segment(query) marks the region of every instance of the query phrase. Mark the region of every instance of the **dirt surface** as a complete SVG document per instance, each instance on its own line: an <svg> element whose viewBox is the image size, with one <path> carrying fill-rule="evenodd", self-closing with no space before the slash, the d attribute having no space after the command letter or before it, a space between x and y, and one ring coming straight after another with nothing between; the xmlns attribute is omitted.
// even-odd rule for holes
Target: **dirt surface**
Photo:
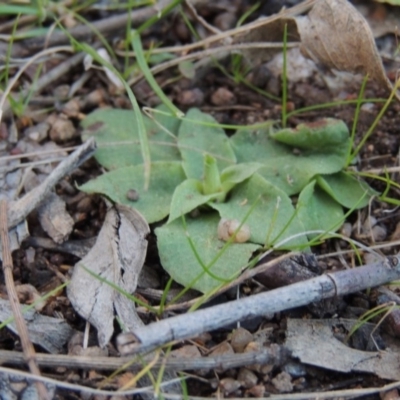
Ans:
<svg viewBox="0 0 400 400"><path fill-rule="evenodd" d="M132 108L126 92L115 87L101 70L85 71L81 62L38 93L33 92L28 105L21 114L6 114L0 126L2 155L22 155L21 162L33 160L23 155L32 151L42 151L46 143L52 142L63 148L80 145L81 121L90 112L100 107ZM279 99L282 94L280 80L263 65L247 68L247 61L242 59L245 83L236 81L228 75L233 73L232 56L210 60L198 69L193 78L185 78L173 67L156 75L157 82L174 103L183 111L195 106L210 114L221 124L242 125L281 119L282 104L253 89L260 89ZM217 397L264 397L287 393L286 400L294 393L318 392L317 398L323 398L326 391L380 387L391 382L372 373L340 372L306 364L298 359L287 357L281 363L224 369L219 368L191 371L185 385L190 396ZM179 352L174 356L193 358L193 347L197 356L240 354L249 343L258 343L254 335L264 331L263 346L284 344L287 331L287 319L357 318L385 300L382 293L375 289L301 308L254 319L240 324L250 334L242 350L234 349L232 333L236 326L205 333L196 339L176 344L173 349ZM36 289L20 290L20 302L28 304L34 301L36 292L42 295L56 288L70 278L73 267L80 258L70 247L60 252L61 245L50 240L38 221L39 213L36 209L28 217L29 235L13 253L15 286L30 285ZM66 202L67 210L73 221L73 230L67 242L83 243L96 237L104 221L107 206L102 196L80 193L78 186L105 172L92 158L57 184L56 193ZM400 236L400 213L396 205L374 199L367 208L350 214L342 232L384 255L397 255ZM382 117L362 149L354 167L364 172L388 168L391 179L398 184L398 172L390 170L398 165L400 104L394 101ZM328 89L324 77L331 74L322 68L306 79L292 81L289 75L287 108L289 112L333 101L357 99L360 89L360 81L356 80L339 90ZM297 281L359 264L348 243L337 239L327 241L312 249L316 259L296 263L292 271ZM239 19L256 2L241 0L229 1L219 0L211 3L205 2L196 7L199 16L194 17L186 7L182 8L201 38L211 34L199 23L200 19L223 31L234 27ZM159 44L163 46L181 46L196 41L180 13L172 13L142 33L144 49ZM41 367L42 374L60 381L97 387L114 369L107 371L92 369L88 371L61 365L57 368ZM46 316L63 318L75 331L84 332L86 323L73 309L63 287L47 300L39 313ZM153 291L139 286L137 295L150 305L157 305L169 277L161 267L152 225L146 264L154 272L157 285ZM354 122L356 106L348 104L298 113L288 117L288 126L294 127L300 122L312 122L324 117L341 118L350 128ZM238 294L243 297L291 283L288 275L279 277L263 274L240 285ZM362 105L357 124L355 146L359 143L383 107L383 103L369 102ZM382 54L387 75L394 80L398 66L394 57L390 60L385 56L396 52L396 38L390 33L376 40ZM394 314L380 326L378 341L381 350L395 345L399 333L398 316ZM145 81L141 80L132 88L141 106L155 107L161 101ZM0 332L0 349L21 352L19 336L4 327ZM283 2L267 1L252 13L247 22L278 11ZM388 99L387 89L370 82L363 96L368 99ZM13 88L16 92L30 86L38 71L31 65ZM58 388L54 399L88 399L87 395L65 388ZM369 8L370 20L383 20L394 10L382 5ZM39 74L48 73L66 59L54 56L47 60ZM122 375L112 379L102 388L113 390L120 388L129 377ZM83 15L91 21L108 18L113 14L108 11L91 11ZM212 305L234 299L238 296L236 288L212 300ZM122 34L114 33L106 39L116 49L123 50ZM368 183L380 193L386 190L386 182L367 178ZM363 351L368 351L369 334L357 344L348 345ZM399 397L385 397L376 393L362 396L354 392L353 398L374 399ZM64 349L64 354L81 355L70 342ZM399 188L392 186L386 195L398 200ZM116 356L115 335L108 349L109 356ZM7 299L4 277L2 273L0 298ZM134 395L101 397L90 398L131 399ZM87 74L71 97L67 92ZM12 17L0 16L0 25L12 22ZM112 62L121 69L125 59L121 57ZM145 324L153 320L153 315L141 314ZM2 365L26 371L24 366L4 363ZM96 347L96 334L92 331L89 344ZM301 274L298 264L312 272ZM0 399L16 398L0 392ZM173 283L170 290L178 290L180 285ZM10 68L10 79L16 72L17 68ZM44 131L39 138L31 133ZM368 224L372 217L375 230ZM166 312L164 317L172 316L174 312ZM7 393L3 382L0 391ZM189 299L198 295L188 292ZM36 346L37 352L44 352L40 346ZM289 1L285 5L290 6L297 2Z"/></svg>

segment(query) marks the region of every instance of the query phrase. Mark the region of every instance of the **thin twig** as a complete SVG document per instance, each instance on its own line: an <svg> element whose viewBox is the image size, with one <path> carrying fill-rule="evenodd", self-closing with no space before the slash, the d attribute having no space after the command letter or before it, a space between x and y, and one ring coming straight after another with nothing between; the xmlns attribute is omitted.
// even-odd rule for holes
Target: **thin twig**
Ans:
<svg viewBox="0 0 400 400"><path fill-rule="evenodd" d="M9 302L14 316L16 326L21 343L26 363L27 363L32 374L39 376L41 375L36 361L34 348L32 343L29 338L28 330L22 313L17 293L15 287L13 275L13 263L10 249L10 245L8 233L7 201L4 198L0 203L0 229L2 252L3 270ZM37 382L37 389L41 399L49 399L48 393L45 385L41 382Z"/></svg>
<svg viewBox="0 0 400 400"><path fill-rule="evenodd" d="M92 156L96 148L95 140L91 138L83 144L75 151L62 161L42 183L19 200L9 204L8 219L9 229L17 225L26 218L28 214L40 204L63 177L70 173L85 161Z"/></svg>
<svg viewBox="0 0 400 400"><path fill-rule="evenodd" d="M151 68L150 70L153 75L157 74L163 71L179 64L184 61L199 59L203 59L212 55L214 55L218 58L227 54L232 51L236 51L244 49L257 48L275 48L279 49L283 48L283 43L260 43L240 43L211 48L205 50L192 53L173 59L157 65ZM133 78L128 82L130 86L135 84L145 77L140 73ZM287 48L293 48L299 46L299 42L291 42L287 44Z"/></svg>
<svg viewBox="0 0 400 400"><path fill-rule="evenodd" d="M178 371L193 370L199 370L221 368L225 370L256 364L282 365L286 361L289 354L283 347L276 345L271 345L270 347L261 349L260 351L254 352L221 355L217 356L188 358L184 357L162 357L155 363L154 368L158 368L164 365L169 370ZM134 371L139 371L143 369L144 362L148 362L152 359L153 355L143 357L139 360L125 357L98 357L94 358L89 356L75 356L55 354L45 354L37 353L36 357L38 364L43 367L60 367L73 368L87 370L94 369L103 371L120 369ZM23 354L14 351L0 350L0 364L22 365L24 362Z"/></svg>
<svg viewBox="0 0 400 400"><path fill-rule="evenodd" d="M71 36L78 41L83 41L90 38L96 30L102 34L109 34L126 29L128 21L131 21L132 26L136 26L146 21L153 16L158 14L161 10L170 4L173 0L161 0L152 6L141 8L130 12L112 16L108 18L97 21L87 25L79 25L70 29L68 35L60 31L53 32L46 43L47 36L45 36L28 39L17 44L13 50L12 56L24 55L28 53L35 52L44 47L45 43L49 46L54 46L69 43Z"/></svg>
<svg viewBox="0 0 400 400"><path fill-rule="evenodd" d="M239 277L231 281L223 286L219 289L211 296L201 296L188 301L182 302L177 304L173 304L163 307L163 312L170 311L174 311L181 310L189 308L195 304L201 302L209 301L213 298L242 283L247 280L252 278L257 275L264 272L278 264L288 258L292 257L299 253L293 252L289 252L278 257L268 262L263 263L254 268L245 270ZM136 311L145 313L144 312L148 313L148 310L143 307L138 307ZM159 310L160 306L154 306L154 310Z"/></svg>
<svg viewBox="0 0 400 400"><path fill-rule="evenodd" d="M123 391L105 390L98 389L76 384L60 381L42 376L36 376L23 371L7 368L0 366L0 373L2 373L13 376L16 376L53 385L60 388L67 389L73 391L92 394L92 395L97 394L105 396L114 396L117 392L119 396L127 395L144 394L148 393L150 394L154 393L153 387L149 386L141 388L137 388ZM176 379L161 383L160 386L161 388L180 382L185 378L180 377ZM179 399L183 399L180 395ZM44 398L39 398L41 400Z"/></svg>
<svg viewBox="0 0 400 400"><path fill-rule="evenodd" d="M13 87L25 70L39 58L48 54L53 54L62 51L67 51L72 52L75 50L70 46L61 46L53 48L44 50L38 53L33 56L23 65L20 68L10 81L4 91L0 100L0 123L4 112L5 113L10 109L10 105L6 105L6 99L10 93Z"/></svg>
<svg viewBox="0 0 400 400"><path fill-rule="evenodd" d="M236 322L305 305L317 301L356 292L370 287L374 287L400 278L400 255L399 257L383 258L381 262L328 274L273 290L231 302L162 320L137 329L130 333L120 335L117 340L121 354L131 354L148 351L170 342L194 337L204 332L211 331Z"/></svg>

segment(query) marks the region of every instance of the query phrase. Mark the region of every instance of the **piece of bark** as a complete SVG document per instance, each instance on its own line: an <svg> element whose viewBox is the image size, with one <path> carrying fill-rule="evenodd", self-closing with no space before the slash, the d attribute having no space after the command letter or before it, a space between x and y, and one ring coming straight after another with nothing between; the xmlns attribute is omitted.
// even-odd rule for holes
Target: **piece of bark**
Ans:
<svg viewBox="0 0 400 400"><path fill-rule="evenodd" d="M27 326L30 340L34 343L41 346L42 348L51 353L61 353L64 346L72 335L74 331L65 320L42 315L32 309L24 312L24 316ZM10 305L8 300L0 299L0 321L4 321L13 316ZM16 334L18 334L14 322L9 322L6 327Z"/></svg>
<svg viewBox="0 0 400 400"><path fill-rule="evenodd" d="M47 198L44 204L38 207L38 216L40 224L46 232L56 243L60 244L66 241L74 228L74 221L66 210L66 204L59 196L52 192Z"/></svg>
<svg viewBox="0 0 400 400"><path fill-rule="evenodd" d="M328 320L312 320L290 319L287 322L287 337L285 345L293 354L294 357L298 357L301 362L312 365L332 370L343 372L363 372L372 373L384 379L397 380L400 374L400 354L388 351L380 352L361 351L348 347L334 336L335 327L344 327L348 332L357 321L355 320L334 319Z"/></svg>

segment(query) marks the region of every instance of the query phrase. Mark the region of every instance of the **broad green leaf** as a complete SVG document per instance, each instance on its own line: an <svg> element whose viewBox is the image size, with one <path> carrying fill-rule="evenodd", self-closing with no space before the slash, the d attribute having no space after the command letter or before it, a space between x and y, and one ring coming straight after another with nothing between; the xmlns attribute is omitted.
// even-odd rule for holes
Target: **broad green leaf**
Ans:
<svg viewBox="0 0 400 400"><path fill-rule="evenodd" d="M217 159L218 167L220 171L236 162L236 158L229 141L223 129L217 126L216 120L211 116L202 112L197 109L190 109L187 113L181 124L179 129L178 142L183 161L183 167L188 178L201 179L203 174L203 155L206 153L211 155Z"/></svg>
<svg viewBox="0 0 400 400"><path fill-rule="evenodd" d="M164 268L174 279L185 287L189 286L205 293L214 289L222 283L226 282L235 277L247 263L251 256L260 246L250 243L233 243L210 268L209 274L199 262L189 243L187 233L188 233L203 263L207 267L218 255L225 243L217 238L217 227L220 219L217 213L206 213L195 219L186 218L187 232L180 219L156 229L157 241L161 263Z"/></svg>
<svg viewBox="0 0 400 400"><path fill-rule="evenodd" d="M116 170L104 174L88 182L80 187L80 190L90 193L100 193L108 197L115 202L133 207L139 211L146 219L149 224L163 219L169 214L172 197L175 189L185 178L181 163L177 162L157 162L152 164L150 184L148 191L143 191L144 183L143 165L120 168ZM128 201L127 194L130 189L135 189L139 195L138 201Z"/></svg>
<svg viewBox="0 0 400 400"><path fill-rule="evenodd" d="M296 208L298 217L301 221L306 231L316 230L335 231L343 224L344 213L341 205L334 200L327 194L319 188L315 186L316 182L314 179L302 191L299 196ZM308 235L312 237L316 235Z"/></svg>
<svg viewBox="0 0 400 400"><path fill-rule="evenodd" d="M317 176L316 179L319 186L340 204L349 209L359 209L368 205L370 198L379 194L379 193L372 189L365 181L357 179L352 175L343 171L330 175Z"/></svg>
<svg viewBox="0 0 400 400"><path fill-rule="evenodd" d="M193 179L187 179L178 186L177 186L175 190L172 198L169 218L167 223L169 223L181 216L186 214L200 206L205 204L219 196L218 194L203 195L202 190L202 184L200 181Z"/></svg>
<svg viewBox="0 0 400 400"><path fill-rule="evenodd" d="M196 70L193 62L191 61L184 61L178 64L178 68L180 72L185 78L192 79L195 77Z"/></svg>
<svg viewBox="0 0 400 400"><path fill-rule="evenodd" d="M386 3L390 4L394 6L400 6L400 0L375 0L382 3Z"/></svg>
<svg viewBox="0 0 400 400"><path fill-rule="evenodd" d="M335 150L336 151L335 147L342 147L346 150L348 150L349 142L349 131L345 123L341 120L330 118L326 118L315 122L299 124L295 129L283 129L275 131L270 134L272 138L280 142L298 149L313 150L319 152Z"/></svg>
<svg viewBox="0 0 400 400"><path fill-rule="evenodd" d="M304 228L297 216L294 215L295 211L290 199L283 191L266 181L257 173L248 180L240 184L233 189L228 203L210 203L211 207L219 211L222 218L235 219L239 221L243 221L245 217L253 206L255 207L245 222L250 228L251 235L250 241L256 243L264 244L268 247L275 245L280 241L293 235L304 232ZM279 248L293 248L300 245L304 246L307 243L306 236L300 236Z"/></svg>
<svg viewBox="0 0 400 400"><path fill-rule="evenodd" d="M315 175L322 173L327 174L338 172L345 166L348 146L350 142L348 135L346 136L342 125L340 123L336 136L331 134L328 129L327 133L316 132L315 137L317 146L309 142L310 134L302 129L297 133L296 142L292 133L285 130L281 135L281 131L271 134L270 130L266 129L253 131L249 130L238 130L230 139L237 157L238 163L257 162L264 164L257 172L269 182L291 195L299 193ZM297 148L279 142L270 137L270 135L281 140L287 140L291 139L291 143L297 143ZM299 148L303 142L314 148L309 149ZM335 136L335 140L331 136Z"/></svg>
<svg viewBox="0 0 400 400"><path fill-rule="evenodd" d="M84 140L91 136L95 137L98 148L95 155L96 158L101 165L110 170L128 166L138 165L143 163L143 161L138 134L135 129L136 125L136 118L134 112L130 110L114 109L98 109L86 117L81 124L84 129L82 136ZM148 137L150 148L151 161L176 161L180 160L176 139L163 130L151 119L145 116L144 121ZM155 120L169 131L176 135L180 124L180 120L172 116L166 116L158 113L154 113ZM165 106L161 106L156 108L165 111Z"/></svg>
<svg viewBox="0 0 400 400"><path fill-rule="evenodd" d="M222 190L226 192L230 190L236 185L244 181L252 176L256 171L262 167L262 163L243 163L235 165L226 168L222 171L221 178L222 186Z"/></svg>

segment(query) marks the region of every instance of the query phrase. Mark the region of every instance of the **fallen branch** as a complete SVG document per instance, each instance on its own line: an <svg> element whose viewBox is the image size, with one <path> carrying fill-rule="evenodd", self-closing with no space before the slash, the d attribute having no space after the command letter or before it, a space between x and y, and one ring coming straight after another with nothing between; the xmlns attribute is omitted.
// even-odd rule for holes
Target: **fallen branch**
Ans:
<svg viewBox="0 0 400 400"><path fill-rule="evenodd" d="M155 363L154 367L159 368L163 366L168 370L179 371L192 370L190 371L219 368L226 370L232 368L236 368L254 364L282 365L287 359L289 352L283 347L274 344L257 352L253 352L234 354L228 354L211 357L182 358L162 357ZM87 370L93 369L100 370L116 370L120 368L126 370L139 371L143 369L143 361L148 362L153 358L147 356L137 361L131 359L116 357L105 357L75 356L55 354L45 354L37 353L36 358L39 365L45 367L60 367L73 368ZM0 364L20 365L24 364L24 359L23 354L15 351L0 350Z"/></svg>
<svg viewBox="0 0 400 400"><path fill-rule="evenodd" d="M185 339L240 321L305 305L325 299L344 295L384 284L400 278L400 256L383 258L380 262L351 269L323 275L315 278L224 304L162 320L137 329L130 333L121 334L117 339L119 350L122 355L146 352L154 349L169 342Z"/></svg>

